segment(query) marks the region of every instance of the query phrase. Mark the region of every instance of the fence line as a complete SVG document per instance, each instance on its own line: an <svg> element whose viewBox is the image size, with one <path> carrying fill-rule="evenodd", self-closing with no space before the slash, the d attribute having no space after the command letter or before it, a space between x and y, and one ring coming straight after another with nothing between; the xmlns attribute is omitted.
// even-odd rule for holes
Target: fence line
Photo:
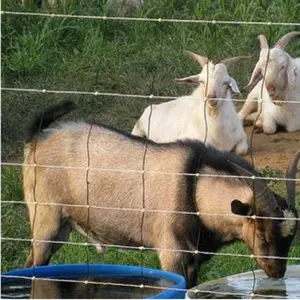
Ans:
<svg viewBox="0 0 300 300"><path fill-rule="evenodd" d="M244 254L225 252L203 251L196 250L192 251L193 250L178 249L168 248L146 247L142 245L140 246L128 246L124 245L112 244L99 243L102 247L122 249L131 250L138 250L143 251L147 250L164 252L189 253L199 255L199 254L206 255L227 256L231 256L249 258L253 259L257 258L268 259L291 260L300 261L300 257L278 256L258 255L250 254ZM15 241L37 243L41 243L60 244L67 245L90 246L95 246L94 243L87 242L81 243L83 242L58 241L54 240L47 240L30 238L25 238L5 237L1 236L1 240L8 241Z"/></svg>
<svg viewBox="0 0 300 300"><path fill-rule="evenodd" d="M218 174L191 173L177 172L156 171L146 170L126 169L118 168L120 169L112 168L88 167L89 170L105 172L109 172L132 173L137 173L141 174L146 173L150 174L165 175L187 176L202 177L209 177L226 178L245 179L260 180L264 180L285 181L300 182L300 179L296 178L275 177L253 176L236 175ZM36 164L29 164L13 162L1 162L1 165L7 166L30 167L62 169L86 170L87 170L87 167L77 166L52 165Z"/></svg>
<svg viewBox="0 0 300 300"><path fill-rule="evenodd" d="M183 19L161 18L154 18L132 17L106 16L84 15L59 14L49 13L38 13L15 11L1 11L1 15L8 15L29 16L57 18L87 19L102 20L110 20L131 21L152 22L156 22L161 23L159 22L170 23L179 23L202 24L216 24L239 25L253 25L257 26L257 25L280 26L300 26L300 23L296 22L295 23L289 22L278 22L264 21L266 22L258 21L235 21L213 20L203 20Z"/></svg>
<svg viewBox="0 0 300 300"><path fill-rule="evenodd" d="M57 94L65 94L84 95L97 96L120 97L127 98L148 99L169 100L173 100L177 98L181 97L184 95L172 96L164 96L149 94L151 95L135 94L124 94L120 93L100 92L97 91L93 92L86 91L68 90L59 90L39 89L25 88L21 88L1 87L1 90L5 91L18 92L24 92ZM226 98L214 98L214 100L221 101L246 102L244 101L251 102L267 102L266 100L260 99L249 99L241 98L243 99L233 98L228 99ZM272 100L272 102L280 104L284 103L284 100ZM288 101L288 103L299 104L299 101ZM193 98L190 94L188 98L196 100L200 98Z"/></svg>
<svg viewBox="0 0 300 300"><path fill-rule="evenodd" d="M225 292L205 290L193 289L194 290L183 289L171 287L155 286L143 284L138 285L136 284L126 284L110 282L106 282L87 280L81 281L83 280L66 279L46 278L32 277L16 275L1 275L1 277L5 278L30 280L32 281L39 280L55 282L61 282L76 283L100 285L106 285L122 287L127 287L138 288L142 289L146 288L162 290L168 290L185 292L190 291L196 293L200 292L204 293L224 295L249 296L253 297L256 296L264 298L286 299L289 297L274 295L265 295L257 293L245 293L229 292Z"/></svg>
<svg viewBox="0 0 300 300"><path fill-rule="evenodd" d="M47 206L47 205L52 206L74 207L77 208L87 208L87 207L96 209L111 210L125 211L142 212L156 213L171 214L177 214L202 216L214 216L243 218L252 219L259 219L280 220L291 220L300 221L300 216L299 218L285 217L269 217L253 215L249 216L244 216L227 213L215 213L201 212L181 211L171 210L149 209L145 208L113 207L106 206L88 205L72 204L56 203L48 202L38 203L33 201L17 200L0 200L0 203L7 204L20 204L25 205L29 204Z"/></svg>
<svg viewBox="0 0 300 300"><path fill-rule="evenodd" d="M89 202L88 175L91 170L106 172L137 173L142 175L142 177L146 174L192 176L196 178L201 177L252 179L253 185L255 180L259 179L263 180L286 181L300 182L300 179L294 178L251 176L242 176L222 174L185 173L144 170L104 168L90 167L89 156L89 137L92 125L91 125L87 141L88 164L84 167L78 166L38 165L35 160L33 164L27 164L12 162L0 162L4 166L15 166L34 167L36 173L37 167L42 168L85 170L86 174L87 200L86 205L79 205L56 203L37 203L36 200L32 202L1 200L1 203L8 204L33 204L36 212L37 205L49 205L80 207L88 209L87 223L89 228L89 214L91 208L110 210L127 211L136 211L142 213L143 217L145 212L162 213L173 213L194 215L225 216L245 217L255 219L294 220L300 220L300 218L296 218L252 216L238 216L233 214L209 213L181 211L146 209L144 203L143 197L143 208L110 207L90 205ZM94 16L90 15L55 14L49 13L35 13L16 11L2 11L2 15L28 16L35 17L78 19L128 21L144 22L175 23L206 24L248 25L289 26L300 26L300 23L274 22L230 21L180 19L158 18L122 17ZM176 253L182 252L198 255L205 255L228 256L241 257L254 259L256 258L300 261L300 257L275 256L218 252L205 251L193 250L145 247L143 241L143 223L142 221L141 232L141 239L140 246L130 246L114 244L106 244L98 243L103 247L131 250L140 250L141 256L145 250L160 252L164 251ZM161 96L152 94L148 95L112 93L93 91L95 92L71 90L55 90L24 88L1 87L2 91L57 94L85 95L96 96L120 97L127 98L168 100L177 98L179 96ZM89 231L85 243L78 242L47 240L43 239L6 237L1 236L1 241L14 241L36 243L62 244L84 246L86 250L87 263L86 264L88 270L89 266L88 246L96 246L88 240ZM56 279L51 278L50 281L61 281L78 283L132 287L137 287L143 289L148 288L172 290L173 288L162 287L140 284L141 285L107 282L97 282L86 280L78 280ZM252 293L238 293L198 290L193 291L213 294L234 295L261 296L264 298L287 298L270 295L261 295L255 293L254 289L256 278L252 267L253 277L254 275ZM35 265L33 265L33 277L18 276L12 275L1 275L1 277L31 279L33 285L37 278L35 275ZM244 99L231 99L217 98L218 101L225 101L244 102L248 100ZM264 103L261 90L261 99L250 99L247 101ZM143 273L144 264L142 255L141 257L141 269ZM274 100L273 103L281 104L285 101L279 100ZM254 124L251 139L251 151L252 149ZM289 103L299 104L299 101L289 101ZM256 226L253 233L253 243L256 236L255 232ZM251 153L251 159L254 168L252 152ZM41 278L41 280L49 280L49 278ZM176 289L183 291L189 291L186 289ZM255 206L255 194L254 196L254 208ZM147 150L147 145L146 143L145 154ZM143 194L145 187L143 183Z"/></svg>
<svg viewBox="0 0 300 300"><path fill-rule="evenodd" d="M83 284L108 285L122 287L128 287L144 289L145 288L164 290L164 291L169 290L181 292L186 292L191 291L194 293L200 293L198 292L210 294L226 295L245 296L249 296L253 297L255 296L264 298L281 299L288 299L288 297L275 295L265 295L257 293L245 293L225 292L205 290L194 289L192 290L176 288L172 287L156 286L144 284L131 284L133 283L126 284L110 282L106 282L87 280L63 279L36 277L32 277L16 275L0 275L4 278L32 280L39 280L57 282L81 283Z"/></svg>

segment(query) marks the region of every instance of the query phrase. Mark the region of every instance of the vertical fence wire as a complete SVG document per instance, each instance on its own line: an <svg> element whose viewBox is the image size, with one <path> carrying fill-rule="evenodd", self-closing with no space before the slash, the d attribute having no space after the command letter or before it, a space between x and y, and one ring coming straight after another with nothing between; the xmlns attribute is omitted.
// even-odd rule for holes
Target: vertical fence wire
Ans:
<svg viewBox="0 0 300 300"><path fill-rule="evenodd" d="M260 98L258 103L257 101L257 105L258 113L256 117L253 122L250 138L250 156L252 167L255 168L254 160L253 155L253 144L254 132L256 125L257 122L261 116L263 112L264 99L263 97L265 81L265 76L263 76L262 81L260 93ZM256 205L256 199L255 180L260 180L259 179L252 179L253 201L253 212L255 216L257 212ZM253 276L253 281L251 297L252 298L255 293L256 280L256 276L254 270L253 261L251 265L251 269ZM256 234L256 219L253 220L254 226L252 243L254 249L255 246ZM266 73L269 62L270 48L268 47L266 64L264 72L265 75Z"/></svg>
<svg viewBox="0 0 300 300"><path fill-rule="evenodd" d="M144 257L144 229L146 201L146 180L145 176L146 160L150 137L151 121L153 110L152 104L151 102L148 120L147 136L145 144L142 162L142 207L140 239L141 267L141 274L143 279ZM87 158L87 164L85 177L86 179L86 192L87 226L86 243L85 247L86 251L87 277L87 282L90 274L89 265L90 265L89 252L90 219L90 181L89 177L90 165L90 138L93 126L91 123L88 133L86 142ZM35 254L35 231L37 208L36 194L37 182L37 161L36 154L38 139L36 136L33 146L34 179L33 192L34 209L31 222L31 226L33 234L31 256L32 254L32 264L33 270L32 287L33 299L34 297L34 287L36 274L35 265L36 259ZM255 126L263 113L265 77L263 75L260 96L260 100L258 103L258 113L253 123L250 138L250 155L253 168L255 168L253 156L253 143ZM209 58L207 58L207 79L205 85L204 119L205 127L204 144L207 144L208 131L207 112L209 77ZM256 178L252 179L253 200L254 216L257 212L256 206L257 202L255 183ZM256 278L254 268L252 263L251 268L253 276L252 297L255 291ZM199 219L199 226L197 242L197 250L199 249L201 228L200 216ZM39 134L41 132L45 111L43 110L40 121L38 132ZM264 73L265 74L268 69L270 49L268 46L267 58ZM214 39L215 45L217 44L216 31L216 25L213 23ZM254 226L253 237L253 249L255 245L256 231L256 226ZM162 33L160 33L160 55L162 57ZM154 73L152 80L152 94L154 89L154 83L156 78ZM199 213L200 211L195 200L195 207ZM198 177L194 175L196 187ZM142 298L144 291L141 287ZM196 189L194 191L194 200ZM141 285L143 288L143 280ZM254 224L257 224L254 219Z"/></svg>
<svg viewBox="0 0 300 300"><path fill-rule="evenodd" d="M153 104L151 101L149 108L150 109L148 118L147 127L147 132L145 140L145 144L143 156L142 161L142 171L141 175L142 181L142 210L140 234L140 246L141 272L141 298L143 298L144 294L144 281L143 277L144 271L144 229L145 214L146 202L146 188L145 175L146 159L148 148L149 143L151 139L150 140L151 128L151 121L153 109ZM151 90L150 94L152 95L154 92L156 77L156 71L153 75L151 85ZM159 61L163 60L162 59L162 39L162 33L160 29L159 42L160 46L160 50Z"/></svg>
<svg viewBox="0 0 300 300"><path fill-rule="evenodd" d="M33 170L34 174L33 187L33 193L34 211L31 222L32 222L31 226L32 234L32 239L31 252L32 262L31 262L33 270L32 287L32 297L34 298L36 280L36 259L35 254L36 256L35 249L36 245L35 238L35 229L36 223L37 205L38 205L36 197L37 179L37 161L36 154L38 141L38 137L42 129L43 122L44 120L45 108L43 108L39 124L38 131L35 137L34 136L33 151L33 160L34 166Z"/></svg>
<svg viewBox="0 0 300 300"><path fill-rule="evenodd" d="M86 200L87 218L86 225L87 223L86 243L85 247L86 253L86 259L87 269L86 282L88 282L90 273L89 263L90 265L89 252L89 244L90 224L90 182L89 178L90 166L90 138L93 126L93 124L89 125L89 130L87 136L86 143L87 157L86 178ZM85 292L88 293L88 289L85 289Z"/></svg>
<svg viewBox="0 0 300 300"><path fill-rule="evenodd" d="M208 97L209 77L209 66L210 62L209 55L207 55L207 64L206 62L207 69L207 73L205 85L205 92L204 97L205 95L204 108L204 117L205 131L203 143L207 145L208 132L207 111L208 105L207 107ZM193 196L194 207L197 213L201 213L196 199L197 185L199 177L198 176L194 176L194 181ZM197 246L196 253L198 254L199 249L200 251L201 230L202 225L200 215L196 217L198 217L198 223ZM214 35L214 42L216 45L216 27L213 23ZM198 264L195 266L199 267L198 266L200 259L199 257L196 257L195 263ZM201 158L202 157L197 158L200 160ZM200 170L196 170L197 173ZM202 68L206 66L204 64L204 66Z"/></svg>

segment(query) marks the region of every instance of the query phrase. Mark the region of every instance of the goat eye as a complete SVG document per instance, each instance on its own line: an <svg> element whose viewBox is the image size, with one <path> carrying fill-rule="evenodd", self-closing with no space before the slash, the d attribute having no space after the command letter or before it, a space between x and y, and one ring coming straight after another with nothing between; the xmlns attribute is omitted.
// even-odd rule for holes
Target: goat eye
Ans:
<svg viewBox="0 0 300 300"><path fill-rule="evenodd" d="M284 70L285 68L285 66L281 66L280 70Z"/></svg>
<svg viewBox="0 0 300 300"><path fill-rule="evenodd" d="M204 84L204 81L202 80L199 81L200 84Z"/></svg>

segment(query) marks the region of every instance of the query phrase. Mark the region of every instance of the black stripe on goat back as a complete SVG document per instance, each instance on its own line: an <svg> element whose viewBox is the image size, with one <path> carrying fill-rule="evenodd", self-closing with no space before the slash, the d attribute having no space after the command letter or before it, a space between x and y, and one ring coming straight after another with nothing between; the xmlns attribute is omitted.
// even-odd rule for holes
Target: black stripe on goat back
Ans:
<svg viewBox="0 0 300 300"><path fill-rule="evenodd" d="M190 173L197 173L203 166L207 166L211 167L216 170L228 173L234 175L239 175L236 170L233 164L237 165L245 169L253 174L253 175L258 176L260 175L252 166L246 159L240 157L232 152L225 151L221 151L212 146L206 145L200 141L188 139L175 142L183 147L191 147L192 152L187 163L185 172Z"/></svg>

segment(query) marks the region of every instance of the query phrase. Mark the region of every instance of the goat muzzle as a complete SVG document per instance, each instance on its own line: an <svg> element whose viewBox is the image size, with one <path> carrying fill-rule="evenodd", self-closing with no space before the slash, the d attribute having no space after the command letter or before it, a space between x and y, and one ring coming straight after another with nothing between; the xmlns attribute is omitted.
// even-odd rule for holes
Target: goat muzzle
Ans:
<svg viewBox="0 0 300 300"><path fill-rule="evenodd" d="M272 84L268 84L267 83L266 88L269 94L272 98L276 95L276 87Z"/></svg>
<svg viewBox="0 0 300 300"><path fill-rule="evenodd" d="M269 266L271 267L266 269L268 270L264 270L268 277L275 279L279 279L284 277L286 270L286 265L283 266L278 268L277 267Z"/></svg>
<svg viewBox="0 0 300 300"><path fill-rule="evenodd" d="M274 105L281 107L283 105L283 101L282 101L278 99L272 99L275 101L272 101Z"/></svg>

